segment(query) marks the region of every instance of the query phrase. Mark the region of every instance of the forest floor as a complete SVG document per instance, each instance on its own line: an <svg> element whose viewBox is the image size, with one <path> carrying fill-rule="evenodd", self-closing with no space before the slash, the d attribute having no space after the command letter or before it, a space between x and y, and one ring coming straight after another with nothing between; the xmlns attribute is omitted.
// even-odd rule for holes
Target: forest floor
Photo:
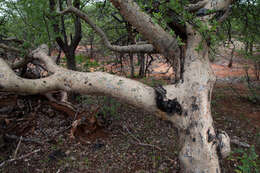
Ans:
<svg viewBox="0 0 260 173"><path fill-rule="evenodd" d="M61 172L77 173L79 172L90 173L164 173L169 172L178 173L179 171L177 136L176 132L170 123L163 121L148 113L131 106L123 104L112 98L103 96L78 96L74 104L78 109L91 110L99 104L106 121L110 122L106 127L98 128L87 136L79 136L74 139L71 136L71 125L74 119L69 117L53 108L47 99L43 95L24 96L7 93L0 93L0 172L7 173L17 173L46 172L55 173ZM214 121L214 125L216 129L226 131L231 139L250 145L250 148L245 147L232 143L232 153L228 158L221 160L222 172L227 173L233 173L240 166L247 167L245 160L252 164L257 163L257 159L249 160L256 154L260 155L260 104L252 102L252 97L246 86L244 75L243 60L239 58L235 60L232 68L227 68L228 58L218 57L212 65L214 71L218 79L214 88L212 102L212 113ZM155 75L150 78L138 79L151 85L160 82L168 82L166 81L158 81ZM154 66L160 72L160 65L156 64ZM254 82L255 86L260 86L259 82ZM248 157L240 158L240 156L248 154ZM12 157L17 160L8 162ZM253 76L253 72L249 71L250 75ZM24 136L21 141L20 136ZM167 69L163 66L163 70Z"/></svg>

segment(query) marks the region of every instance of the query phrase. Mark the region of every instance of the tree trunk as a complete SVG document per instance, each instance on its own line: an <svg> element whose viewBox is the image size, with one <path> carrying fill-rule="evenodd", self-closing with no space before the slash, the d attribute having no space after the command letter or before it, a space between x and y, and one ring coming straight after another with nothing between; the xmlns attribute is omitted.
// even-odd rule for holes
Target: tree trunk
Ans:
<svg viewBox="0 0 260 173"><path fill-rule="evenodd" d="M94 34L90 36L90 58L94 58L93 55L93 49L94 37L95 35Z"/></svg>
<svg viewBox="0 0 260 173"><path fill-rule="evenodd" d="M77 70L76 66L75 55L75 51L71 50L66 50L68 51L64 52L66 57L67 63L67 68L71 70L75 70L76 71Z"/></svg>
<svg viewBox="0 0 260 173"><path fill-rule="evenodd" d="M219 173L220 170L217 152L217 141L216 134L213 127L213 122L211 114L211 95L213 87L215 81L215 77L210 65L208 58L208 48L206 44L204 44L204 48L199 52L195 51L196 46L199 45L202 40L198 33L194 32L191 28L189 30L187 47L185 59L184 88L185 96L179 102L183 103L183 114L178 128L180 152L179 151L179 156L182 172L187 173Z"/></svg>

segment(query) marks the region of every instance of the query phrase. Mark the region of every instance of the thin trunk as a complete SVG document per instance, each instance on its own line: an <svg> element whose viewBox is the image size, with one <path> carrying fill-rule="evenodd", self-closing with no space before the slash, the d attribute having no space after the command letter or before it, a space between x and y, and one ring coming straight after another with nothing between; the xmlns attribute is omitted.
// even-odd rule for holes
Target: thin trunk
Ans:
<svg viewBox="0 0 260 173"><path fill-rule="evenodd" d="M149 58L150 56L150 61L148 61L148 57L147 56L146 61L145 65L146 63L145 72L145 77L148 72L148 78L149 76L149 67L154 60L155 59L151 56L153 55L148 54Z"/></svg>
<svg viewBox="0 0 260 173"><path fill-rule="evenodd" d="M90 38L90 58L93 58L93 47L94 37L94 33Z"/></svg>
<svg viewBox="0 0 260 173"><path fill-rule="evenodd" d="M232 40L233 48L231 52L231 57L229 62L228 67L231 68L233 64L233 58L235 50L235 45Z"/></svg>
<svg viewBox="0 0 260 173"><path fill-rule="evenodd" d="M140 66L139 73L139 77L141 77L141 78L145 76L145 54L144 53L140 53L139 56L139 62Z"/></svg>
<svg viewBox="0 0 260 173"><path fill-rule="evenodd" d="M131 72L130 73L130 77L133 78L135 77L135 72L134 61L134 57L132 53L129 53L130 63Z"/></svg>
<svg viewBox="0 0 260 173"><path fill-rule="evenodd" d="M43 19L45 26L48 38L49 47L51 47L51 41L52 43L50 33L47 20L46 19L45 13L44 12ZM48 55L51 56L51 53L52 49L49 49Z"/></svg>
<svg viewBox="0 0 260 173"><path fill-rule="evenodd" d="M249 51L250 55L253 55L253 42L250 42L249 45Z"/></svg>
<svg viewBox="0 0 260 173"><path fill-rule="evenodd" d="M69 50L65 52L64 51L67 61L67 68L71 70L75 70L75 72L77 68L76 68L75 53L73 50Z"/></svg>
<svg viewBox="0 0 260 173"><path fill-rule="evenodd" d="M260 78L260 61L255 60L254 64L254 68L256 79L257 80L259 80Z"/></svg>
<svg viewBox="0 0 260 173"><path fill-rule="evenodd" d="M135 37L133 32L132 25L127 22L126 24L128 35L128 43L133 44L135 43ZM135 76L135 71L134 58L133 53L129 53L130 63L130 67L131 71L130 74L131 78L134 78Z"/></svg>

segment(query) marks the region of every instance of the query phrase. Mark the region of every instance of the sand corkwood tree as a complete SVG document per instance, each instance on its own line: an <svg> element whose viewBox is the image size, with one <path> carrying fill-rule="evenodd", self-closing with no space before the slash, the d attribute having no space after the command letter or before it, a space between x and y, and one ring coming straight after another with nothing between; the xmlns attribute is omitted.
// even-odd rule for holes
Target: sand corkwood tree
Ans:
<svg viewBox="0 0 260 173"><path fill-rule="evenodd" d="M31 94L44 93L49 91L58 90L70 91L85 94L99 94L110 95L128 103L146 110L166 120L171 121L178 130L180 151L179 152L179 158L181 166L181 172L188 173L220 173L219 159L226 157L230 151L229 136L224 132L217 133L214 129L210 106L211 100L211 96L215 78L208 59L208 53L210 38L206 38L202 33L197 31L196 24L188 21L180 25L177 20L172 20L169 24L183 39L185 46L180 46L177 39L157 24L153 22L152 18L147 14L132 0L110 0L120 13L148 42L148 44L123 46L111 45L104 32L84 13L72 6L70 1L68 1L68 8L61 12L60 15L65 15L68 13L74 13L88 24L100 35L103 40L105 45L112 50L120 52L160 52L176 69L177 79L175 84L165 86L156 88L152 88L137 81L114 75L102 72L85 73L68 70L58 66L55 63L47 54L48 48L44 45L31 52L29 56L32 58L38 59L45 63L46 67L51 73L49 77L38 79L25 79L17 76L6 62L0 58L0 91L8 91L20 93ZM228 7L233 0L189 0L190 4L184 4L183 9L188 11L210 28L210 20L222 11L222 15L218 18L217 22L222 22L229 13ZM15 49L4 45L0 46L8 50L16 51ZM164 1L170 3L174 1ZM199 45L201 48L197 49Z"/></svg>

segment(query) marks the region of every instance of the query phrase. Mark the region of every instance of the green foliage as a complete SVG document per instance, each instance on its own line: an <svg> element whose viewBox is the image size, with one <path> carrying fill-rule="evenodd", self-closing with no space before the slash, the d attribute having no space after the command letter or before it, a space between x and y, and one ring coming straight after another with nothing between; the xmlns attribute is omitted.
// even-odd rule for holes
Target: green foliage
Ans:
<svg viewBox="0 0 260 173"><path fill-rule="evenodd" d="M84 55L80 54L79 54L75 56L76 62L77 64L82 65L83 65L83 69L81 70L85 71L89 71L89 68L95 68L100 66L99 62L94 59L90 59L90 58Z"/></svg>
<svg viewBox="0 0 260 173"><path fill-rule="evenodd" d="M85 55L79 54L75 56L76 63L79 64L83 63L83 61L87 58L84 56Z"/></svg>
<svg viewBox="0 0 260 173"><path fill-rule="evenodd" d="M100 66L99 62L93 59L94 60L88 59L87 59L84 65L85 66L83 67L87 69L92 67L95 68L99 66Z"/></svg>
<svg viewBox="0 0 260 173"><path fill-rule="evenodd" d="M259 157L256 152L254 146L252 146L247 150L237 149L233 152L229 158L229 160L238 160L240 164L235 170L236 173L255 173L259 172Z"/></svg>
<svg viewBox="0 0 260 173"><path fill-rule="evenodd" d="M106 96L104 96L103 101L104 103L102 107L102 112L104 116L112 116L116 118L117 116L118 118L118 113L117 115L118 109L121 105L119 102L116 102L118 101L110 97Z"/></svg>
<svg viewBox="0 0 260 173"><path fill-rule="evenodd" d="M50 44L54 40L51 40L55 37L50 37L54 34L48 29L51 27L51 23L47 21L48 7L49 6L48 1L42 0L36 0L38 1L30 0L20 0L18 1L3 1L0 6L0 13L7 19L5 23L1 27L0 31L5 31L6 36L13 36L19 38L17 39L25 40L24 48L36 47L41 44L46 43Z"/></svg>

